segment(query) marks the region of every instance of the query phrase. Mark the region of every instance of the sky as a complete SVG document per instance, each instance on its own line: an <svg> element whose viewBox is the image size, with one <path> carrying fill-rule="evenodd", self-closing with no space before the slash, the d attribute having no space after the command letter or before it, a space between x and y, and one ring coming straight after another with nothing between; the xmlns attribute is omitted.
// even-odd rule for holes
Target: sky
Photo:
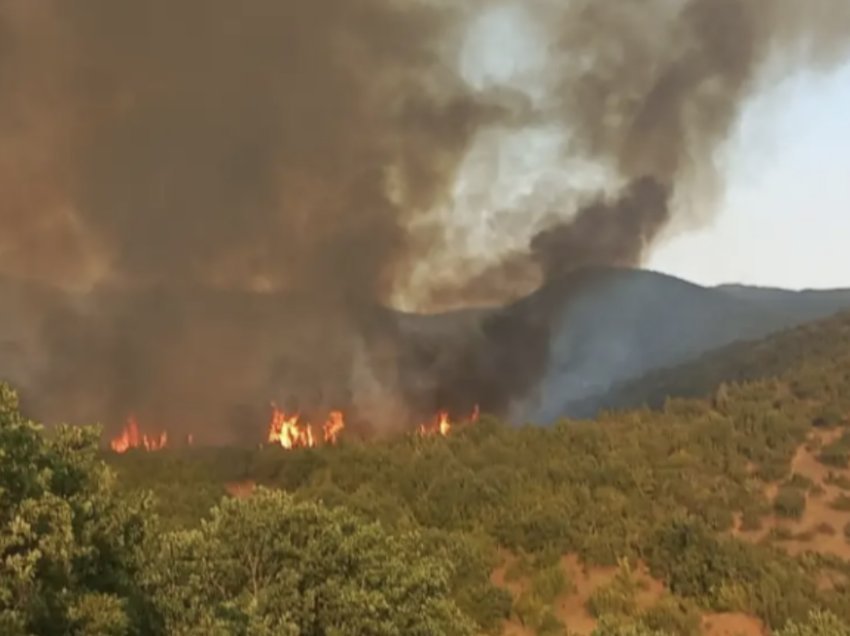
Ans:
<svg viewBox="0 0 850 636"><path fill-rule="evenodd" d="M715 161L725 184L722 195L701 217L708 221L661 239L643 266L705 285L737 283L798 289L850 287L850 59L843 66L824 73L801 72L763 90L747 103L736 131ZM525 240L523 228L531 232L540 213L522 199L532 179L540 189L549 179L563 183L564 171L550 174L546 166L563 166L558 140L544 129L497 140L482 139L470 155L470 182L476 184L466 193L462 177L455 201L474 214L449 214L446 223L464 224L466 219L474 219L464 234L470 244L451 248L475 252L510 248L508 242ZM534 96L536 84L535 70L546 66L546 52L541 33L518 6L507 6L487 13L469 33L461 64L465 79L478 87L509 82ZM488 219L500 213L499 206L505 203L522 214L515 237L490 231ZM585 183L592 175L587 166L570 167Z"/></svg>
<svg viewBox="0 0 850 636"><path fill-rule="evenodd" d="M813 288L850 287L850 60L846 65L825 75L799 74L759 96L748 105L734 138L730 140L721 170L726 177L726 192L710 224L698 230L680 234L660 244L646 265L650 268L706 285L733 282L798 289Z"/></svg>

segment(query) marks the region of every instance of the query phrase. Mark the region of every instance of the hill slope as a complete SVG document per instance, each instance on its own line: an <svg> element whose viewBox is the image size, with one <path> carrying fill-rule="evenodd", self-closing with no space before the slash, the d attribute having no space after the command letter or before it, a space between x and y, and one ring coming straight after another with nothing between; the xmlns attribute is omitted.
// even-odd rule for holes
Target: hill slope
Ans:
<svg viewBox="0 0 850 636"><path fill-rule="evenodd" d="M553 316L547 368L536 394L516 405L514 415L524 420L545 423L564 415L582 415L586 413L586 399L606 391L617 383L641 376L653 370L683 363L709 351L737 341L755 339L785 328L830 315L850 306L850 291L803 292L765 291L748 288L703 288L672 277L650 272L626 270L598 270L555 282L508 310L519 313L517 320L522 321L525 314L533 316L541 306L548 307Z"/></svg>
<svg viewBox="0 0 850 636"><path fill-rule="evenodd" d="M758 340L736 343L707 353L687 363L654 371L640 378L620 383L605 392L573 405L573 412L580 417L590 416L599 409L622 409L643 406L660 407L668 397L701 397L711 395L721 384L773 377L784 374L791 370L804 369L812 360L827 359L850 347L850 313L841 313L832 317L792 328ZM796 382L817 382L820 378L803 374Z"/></svg>

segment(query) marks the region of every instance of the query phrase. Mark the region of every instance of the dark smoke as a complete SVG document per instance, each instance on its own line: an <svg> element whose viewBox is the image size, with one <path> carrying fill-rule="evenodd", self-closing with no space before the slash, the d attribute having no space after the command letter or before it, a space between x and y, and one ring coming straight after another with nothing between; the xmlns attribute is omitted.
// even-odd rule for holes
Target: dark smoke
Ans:
<svg viewBox="0 0 850 636"><path fill-rule="evenodd" d="M638 265L671 219L691 180L708 171L747 98L767 76L799 63L829 65L845 51L850 11L844 0L811 1L695 0L527 2L516 5L548 28L552 52L538 79L546 97L534 99L513 85L475 91L461 76L456 63L466 27L487 5L390 0L318 0L311 2L204 0L0 0L0 274L39 290L3 301L10 317L0 372L23 385L36 413L48 419L99 420L114 428L132 411L140 420L213 440L242 439L263 420L270 399L308 412L351 405L365 420L386 430L442 401L463 409L479 394L485 408L499 410L531 386L544 368L553 302L523 319L516 308L443 319L448 328L422 328L383 309L416 267L451 249L456 237L415 223L450 202L462 162L482 131L516 132L540 125L558 128L565 136L564 158L582 157L608 171L602 194L565 179L563 191L539 193L548 203L544 222L506 255L464 254L449 279L435 279L417 295L432 305L474 301L491 304L519 297L535 283L590 265Z"/></svg>

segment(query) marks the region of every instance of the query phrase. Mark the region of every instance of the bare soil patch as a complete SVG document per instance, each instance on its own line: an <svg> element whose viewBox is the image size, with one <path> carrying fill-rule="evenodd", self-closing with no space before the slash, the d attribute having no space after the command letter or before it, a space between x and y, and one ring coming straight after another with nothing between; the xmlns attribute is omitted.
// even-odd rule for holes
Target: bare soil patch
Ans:
<svg viewBox="0 0 850 636"><path fill-rule="evenodd" d="M256 487L255 481L232 482L225 485L225 489L230 496L238 498L242 498L250 496L254 491Z"/></svg>

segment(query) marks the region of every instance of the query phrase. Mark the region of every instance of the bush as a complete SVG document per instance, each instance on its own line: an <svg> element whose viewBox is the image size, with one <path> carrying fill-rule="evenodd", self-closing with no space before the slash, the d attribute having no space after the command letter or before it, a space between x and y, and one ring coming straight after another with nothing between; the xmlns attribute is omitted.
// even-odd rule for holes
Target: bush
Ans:
<svg viewBox="0 0 850 636"><path fill-rule="evenodd" d="M548 567L534 575L532 579L532 591L540 600L546 604L550 604L563 592L568 589L568 579L560 564Z"/></svg>
<svg viewBox="0 0 850 636"><path fill-rule="evenodd" d="M793 473L791 478L786 481L785 486L805 491L809 490L814 484L812 480L805 476L798 473Z"/></svg>
<svg viewBox="0 0 850 636"><path fill-rule="evenodd" d="M835 473L830 471L825 479L825 483L829 485L833 485L843 490L850 490L850 478L842 474Z"/></svg>
<svg viewBox="0 0 850 636"><path fill-rule="evenodd" d="M794 539L794 535L792 531L788 528L783 526L778 526L773 528L772 528L768 536L770 539L778 541L791 541Z"/></svg>
<svg viewBox="0 0 850 636"><path fill-rule="evenodd" d="M546 612L546 608L542 602L533 594L529 592L524 592L518 597L514 603L513 609L514 613L522 625L535 629L541 624L543 617Z"/></svg>
<svg viewBox="0 0 850 636"><path fill-rule="evenodd" d="M836 533L836 529L832 525L827 522L822 522L816 526L815 531L819 534L827 536L834 536Z"/></svg>
<svg viewBox="0 0 850 636"><path fill-rule="evenodd" d="M641 614L641 622L651 629L657 631L684 636L698 635L701 630L701 613L694 603L669 596L662 599L652 607Z"/></svg>
<svg viewBox="0 0 850 636"><path fill-rule="evenodd" d="M850 463L848 460L848 444L843 438L824 447L819 454L818 459L822 464L832 467L839 468L847 468Z"/></svg>
<svg viewBox="0 0 850 636"><path fill-rule="evenodd" d="M637 606L636 597L637 587L629 565L623 561L617 574L611 582L596 589L590 596L587 603L587 609L596 619L607 615L624 616L635 616L637 612Z"/></svg>
<svg viewBox="0 0 850 636"><path fill-rule="evenodd" d="M741 525L740 527L742 531L749 532L757 531L761 529L763 525L761 515L759 515L757 511L750 509L743 511L741 519Z"/></svg>
<svg viewBox="0 0 850 636"><path fill-rule="evenodd" d="M564 636L565 632L565 625L548 609L543 615L538 626L536 626L536 632L537 636Z"/></svg>
<svg viewBox="0 0 850 636"><path fill-rule="evenodd" d="M779 490L774 501L774 509L778 515L789 518L800 519L805 511L806 504L806 500L804 492L792 487L784 486Z"/></svg>
<svg viewBox="0 0 850 636"><path fill-rule="evenodd" d="M830 507L838 511L846 512L850 512L850 496L842 493L831 502L830 503Z"/></svg>

